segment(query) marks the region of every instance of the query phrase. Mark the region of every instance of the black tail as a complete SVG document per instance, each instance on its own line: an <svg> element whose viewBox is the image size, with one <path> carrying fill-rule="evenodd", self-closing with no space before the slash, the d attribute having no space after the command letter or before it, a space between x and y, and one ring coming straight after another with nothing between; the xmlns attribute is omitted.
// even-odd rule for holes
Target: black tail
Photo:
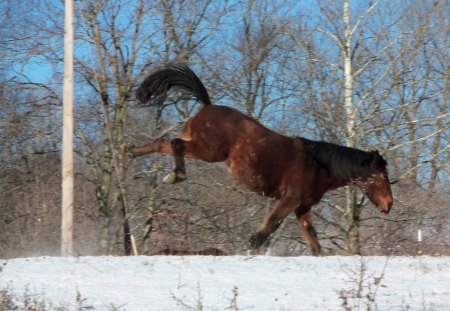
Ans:
<svg viewBox="0 0 450 311"><path fill-rule="evenodd" d="M136 92L136 97L142 105L146 103L150 105L162 105L166 98L169 91L172 87L178 87L183 89L192 95L196 97L199 102L206 106L211 104L210 98L206 89L198 77L187 65L176 63L172 63L156 71L148 76L139 87Z"/></svg>

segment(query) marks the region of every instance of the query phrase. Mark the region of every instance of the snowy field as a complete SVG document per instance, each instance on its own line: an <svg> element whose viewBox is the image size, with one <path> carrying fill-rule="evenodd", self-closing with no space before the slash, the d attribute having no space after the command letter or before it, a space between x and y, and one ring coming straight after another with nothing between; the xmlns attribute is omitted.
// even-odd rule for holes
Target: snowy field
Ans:
<svg viewBox="0 0 450 311"><path fill-rule="evenodd" d="M132 311L149 310L299 310L345 310L344 304L353 310L406 310L450 310L450 257L306 257L233 256L225 257L185 256L141 256L137 257L90 257L68 258L47 257L0 260L0 292L14 298L14 304L25 310L29 307L22 304L34 302L36 306L45 301L45 310L126 310Z"/></svg>

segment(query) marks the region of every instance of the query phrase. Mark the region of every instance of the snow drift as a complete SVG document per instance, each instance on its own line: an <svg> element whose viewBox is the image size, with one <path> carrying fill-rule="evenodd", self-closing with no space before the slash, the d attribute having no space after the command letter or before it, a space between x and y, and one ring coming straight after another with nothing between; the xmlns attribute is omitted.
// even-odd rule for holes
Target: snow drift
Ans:
<svg viewBox="0 0 450 311"><path fill-rule="evenodd" d="M340 310L347 308L366 310L368 306L382 310L450 310L450 257L312 257L226 256L222 257L192 256L141 256L137 257L89 257L69 258L47 257L0 260L0 291L14 297L16 305L24 304L24 301L45 301L46 306L62 307L66 310L123 310L135 311L144 310Z"/></svg>

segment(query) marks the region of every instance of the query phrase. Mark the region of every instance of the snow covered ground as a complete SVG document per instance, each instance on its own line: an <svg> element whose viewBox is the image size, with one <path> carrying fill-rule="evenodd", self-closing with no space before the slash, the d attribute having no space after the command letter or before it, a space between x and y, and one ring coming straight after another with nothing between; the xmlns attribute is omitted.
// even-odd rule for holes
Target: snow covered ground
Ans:
<svg viewBox="0 0 450 311"><path fill-rule="evenodd" d="M62 306L68 310L127 310L131 311L148 310L302 310L342 310L345 302L355 310L366 310L369 304L373 310L450 310L450 257L305 257L235 256L217 257L195 256L140 256L136 257L90 257L68 258L47 257L0 260L0 292L16 297L18 306L25 301L45 301L48 311ZM358 292L358 281L363 285Z"/></svg>

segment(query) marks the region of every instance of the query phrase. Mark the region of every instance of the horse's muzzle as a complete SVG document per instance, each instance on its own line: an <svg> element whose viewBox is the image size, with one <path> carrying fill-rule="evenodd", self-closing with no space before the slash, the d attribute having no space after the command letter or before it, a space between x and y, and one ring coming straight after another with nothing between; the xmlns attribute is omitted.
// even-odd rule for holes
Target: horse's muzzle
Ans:
<svg viewBox="0 0 450 311"><path fill-rule="evenodd" d="M388 214L392 208L393 202L392 200L388 200L390 201L380 203L377 207L380 213Z"/></svg>

